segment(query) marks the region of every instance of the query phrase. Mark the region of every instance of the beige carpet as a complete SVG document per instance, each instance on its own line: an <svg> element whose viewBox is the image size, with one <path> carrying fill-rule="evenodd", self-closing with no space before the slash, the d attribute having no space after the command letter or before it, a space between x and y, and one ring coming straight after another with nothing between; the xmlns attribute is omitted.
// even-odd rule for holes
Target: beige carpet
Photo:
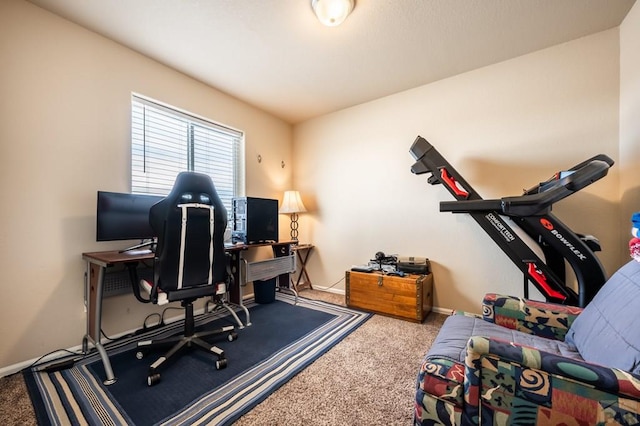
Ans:
<svg viewBox="0 0 640 426"><path fill-rule="evenodd" d="M418 324L376 315L311 365L300 373L234 424L242 426L261 424L278 425L411 425L416 376L421 360L428 350L446 316L431 313L423 324ZM0 417L3 425L36 425L35 416L21 374L0 378ZM313 290L303 290L300 296L344 305L344 296Z"/></svg>

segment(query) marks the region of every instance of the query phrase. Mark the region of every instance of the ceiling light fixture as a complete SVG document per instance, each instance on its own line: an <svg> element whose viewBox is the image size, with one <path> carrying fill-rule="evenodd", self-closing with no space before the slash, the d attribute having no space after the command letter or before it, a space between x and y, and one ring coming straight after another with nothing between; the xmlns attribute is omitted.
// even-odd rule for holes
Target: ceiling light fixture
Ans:
<svg viewBox="0 0 640 426"><path fill-rule="evenodd" d="M354 7L355 0L311 0L311 6L319 21L326 26L339 26L347 17L350 14Z"/></svg>

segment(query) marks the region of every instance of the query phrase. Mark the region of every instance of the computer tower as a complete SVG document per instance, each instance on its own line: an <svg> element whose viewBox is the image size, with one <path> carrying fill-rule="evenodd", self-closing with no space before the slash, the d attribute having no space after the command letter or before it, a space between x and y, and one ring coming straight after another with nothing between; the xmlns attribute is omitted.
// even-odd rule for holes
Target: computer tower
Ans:
<svg viewBox="0 0 640 426"><path fill-rule="evenodd" d="M249 197L237 197L232 199L233 219L232 242L235 243L252 244L278 241L278 201L274 199L269 199Z"/></svg>

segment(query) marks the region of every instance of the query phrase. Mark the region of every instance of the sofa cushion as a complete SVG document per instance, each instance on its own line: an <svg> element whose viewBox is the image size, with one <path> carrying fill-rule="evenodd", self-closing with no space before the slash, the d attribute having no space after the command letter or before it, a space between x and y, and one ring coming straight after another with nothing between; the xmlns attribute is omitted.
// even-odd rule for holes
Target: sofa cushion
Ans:
<svg viewBox="0 0 640 426"><path fill-rule="evenodd" d="M617 271L600 290L574 322L568 332L565 340L569 343L574 345L586 361L620 369L640 375L640 262L632 260Z"/></svg>
<svg viewBox="0 0 640 426"><path fill-rule="evenodd" d="M518 344L537 348L538 350L578 360L583 360L574 346L565 342L550 339L510 329L485 321L481 318L459 315L455 315L447 318L427 355L426 360L439 358L448 359L455 362L464 363L467 342L471 336L480 336L496 338Z"/></svg>

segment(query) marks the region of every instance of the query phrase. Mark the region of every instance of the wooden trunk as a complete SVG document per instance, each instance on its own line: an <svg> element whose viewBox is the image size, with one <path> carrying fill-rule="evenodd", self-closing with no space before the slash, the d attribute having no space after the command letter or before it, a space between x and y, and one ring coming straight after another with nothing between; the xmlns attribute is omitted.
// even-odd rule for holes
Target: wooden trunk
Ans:
<svg viewBox="0 0 640 426"><path fill-rule="evenodd" d="M385 275L378 272L368 273L364 272L346 271L346 303L348 307L359 309L415 322L422 322L431 310L432 304L432 284L433 278L432 274L422 275L406 275L402 277Z"/></svg>

